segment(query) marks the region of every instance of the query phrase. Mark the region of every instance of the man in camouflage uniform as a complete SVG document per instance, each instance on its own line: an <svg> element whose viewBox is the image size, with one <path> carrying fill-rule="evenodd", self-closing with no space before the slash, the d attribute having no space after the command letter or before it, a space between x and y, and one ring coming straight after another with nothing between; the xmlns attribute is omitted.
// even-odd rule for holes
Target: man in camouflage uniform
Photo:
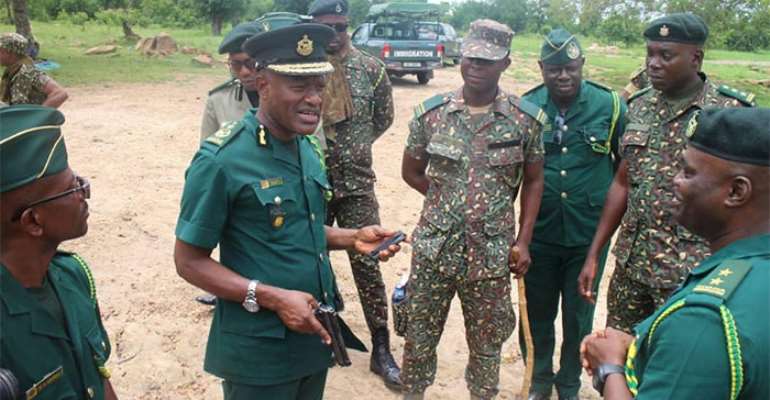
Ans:
<svg viewBox="0 0 770 400"><path fill-rule="evenodd" d="M327 224L332 225L336 219L338 226L344 228L356 228L379 223L379 207L374 191L375 174L372 168L372 144L391 126L393 119L392 88L383 64L376 58L352 47L348 33L348 0L316 0L309 6L309 13L315 22L331 26L337 33L336 38L328 46L329 60L335 68L325 89L324 96L323 128L327 143L326 160L327 172L333 188L333 196L328 209ZM373 348L370 369L384 379L386 385L393 389L400 389L399 369L390 352L387 319L387 298L381 272L376 260L353 252L348 252L355 282L368 327L372 335Z"/></svg>
<svg viewBox="0 0 770 400"><path fill-rule="evenodd" d="M509 276L511 271L521 278L530 264L529 245L543 190L543 167L544 153L541 130L546 115L536 105L504 92L498 85L501 74L510 65L509 50L513 33L507 26L491 20L476 20L472 24L462 47L461 73L465 82L459 90L429 98L416 108L403 158L402 173L406 183L425 195L421 218L413 234L413 254L409 290L409 321L406 333L402 378L407 389L407 398L422 398L424 391L434 380L436 368L436 351L454 294L459 294L465 321L466 337L470 354L465 376L472 399L490 399L498 393L501 345L514 331L515 317L510 298L511 286ZM516 238L514 201L522 185L520 232ZM509 260L513 244L518 246L520 255L513 263Z"/></svg>
<svg viewBox="0 0 770 400"><path fill-rule="evenodd" d="M646 66L642 66L633 72L629 77L629 82L624 88L621 94L622 97L627 100L636 92L650 86L649 78L647 75Z"/></svg>
<svg viewBox="0 0 770 400"><path fill-rule="evenodd" d="M673 200L672 179L681 167L682 156L687 140L687 126L692 114L706 106L733 107L753 105L754 95L739 92L726 86L714 84L700 71L704 55L703 46L709 32L705 23L694 14L671 14L653 21L643 32L647 40L647 72L652 86L630 97L626 131L621 141L622 162L610 188L599 225L581 273L581 279L588 281L595 276L601 248L608 242L615 229L621 225L614 251L616 266L609 288L607 325L630 333L635 325L659 308L692 268L708 255L708 249L702 239L676 223L671 206ZM591 289L581 286L582 296L592 300Z"/></svg>
<svg viewBox="0 0 770 400"><path fill-rule="evenodd" d="M618 142L624 130L626 106L617 93L600 84L584 79L582 73L585 61L580 44L576 37L563 29L555 29L547 35L541 48L539 64L544 83L525 93L523 98L542 108L551 123L543 131L545 154L545 187L531 246L533 264L525 278L528 313L534 344L534 374L530 400L548 400L555 385L560 400L577 399L580 386L579 344L583 337L591 332L595 305L583 300L578 289L578 277L601 214L603 203L618 162ZM554 375L553 358L555 343L554 325L561 304L563 334L558 372ZM604 247L599 264L599 271L603 270L608 249ZM587 283L595 290L599 287L599 278ZM521 348L525 351L524 341L520 340Z"/></svg>
<svg viewBox="0 0 770 400"><path fill-rule="evenodd" d="M5 69L0 82L0 102L8 105L21 104L38 104L54 108L58 108L68 97L67 93L58 83L43 72L35 68L33 60L26 53L28 41L24 36L16 33L5 33L0 35L0 63Z"/></svg>

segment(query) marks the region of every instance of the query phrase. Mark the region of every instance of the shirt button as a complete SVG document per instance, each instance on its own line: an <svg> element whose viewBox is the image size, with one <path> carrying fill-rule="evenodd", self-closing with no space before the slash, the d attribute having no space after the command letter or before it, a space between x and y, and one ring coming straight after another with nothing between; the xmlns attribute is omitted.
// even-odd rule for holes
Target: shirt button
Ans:
<svg viewBox="0 0 770 400"><path fill-rule="evenodd" d="M282 202L282 200L280 196L276 196L274 199L274 204L275 202L276 206L280 206Z"/></svg>
<svg viewBox="0 0 770 400"><path fill-rule="evenodd" d="M87 393L89 397L90 398L94 398L95 394L95 392L93 388L92 387L88 387L87 389Z"/></svg>
<svg viewBox="0 0 770 400"><path fill-rule="evenodd" d="M566 153L568 152L568 148L565 146L566 147L562 147L561 151L563 152L561 153Z"/></svg>
<svg viewBox="0 0 770 400"><path fill-rule="evenodd" d="M560 173L561 176L563 177L567 176L567 171L565 170L561 170Z"/></svg>
<svg viewBox="0 0 770 400"><path fill-rule="evenodd" d="M323 253L321 253L320 252L319 257L322 262L324 260L324 256Z"/></svg>
<svg viewBox="0 0 770 400"><path fill-rule="evenodd" d="M311 213L310 216L311 221L315 221L315 214L313 213Z"/></svg>
<svg viewBox="0 0 770 400"><path fill-rule="evenodd" d="M568 129L568 126L567 125L563 125L562 129L565 133Z"/></svg>
<svg viewBox="0 0 770 400"><path fill-rule="evenodd" d="M103 340L101 343L102 348L106 350L107 346L106 348L106 344Z"/></svg>
<svg viewBox="0 0 770 400"><path fill-rule="evenodd" d="M561 195L562 198L565 199L569 196L568 195L566 192L562 192Z"/></svg>
<svg viewBox="0 0 770 400"><path fill-rule="evenodd" d="M592 136L588 139L592 142L595 142L596 140L595 136Z"/></svg>

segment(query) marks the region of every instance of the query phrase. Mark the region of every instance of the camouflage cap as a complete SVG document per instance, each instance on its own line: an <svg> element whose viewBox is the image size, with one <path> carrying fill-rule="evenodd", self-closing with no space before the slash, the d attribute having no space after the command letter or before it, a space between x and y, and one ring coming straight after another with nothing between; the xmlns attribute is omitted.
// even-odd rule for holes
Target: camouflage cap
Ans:
<svg viewBox="0 0 770 400"><path fill-rule="evenodd" d="M689 121L686 133L689 137L689 145L699 150L719 158L735 162L770 167L770 114L770 108L707 108L696 113Z"/></svg>
<svg viewBox="0 0 770 400"><path fill-rule="evenodd" d="M511 41L514 33L509 27L496 21L487 19L480 19L471 23L469 31L462 45L461 52L463 57L487 59L496 61L504 58L509 54Z"/></svg>
<svg viewBox="0 0 770 400"><path fill-rule="evenodd" d="M551 31L545 38L544 42L541 48L540 60L545 64L558 65L563 65L580 58L582 55L582 49L576 37L564 29L559 28Z"/></svg>
<svg viewBox="0 0 770 400"><path fill-rule="evenodd" d="M21 56L25 55L28 44L28 40L22 35L17 33L10 32L8 33L3 33L0 37L0 49L3 49L15 54Z"/></svg>

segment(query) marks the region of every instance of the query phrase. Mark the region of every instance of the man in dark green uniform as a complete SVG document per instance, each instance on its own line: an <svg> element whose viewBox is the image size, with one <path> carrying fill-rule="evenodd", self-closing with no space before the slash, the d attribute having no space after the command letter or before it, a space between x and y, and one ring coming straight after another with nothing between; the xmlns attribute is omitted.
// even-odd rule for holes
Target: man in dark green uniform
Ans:
<svg viewBox="0 0 770 400"><path fill-rule="evenodd" d="M310 4L308 12L315 22L325 24L335 29L336 35L327 48L329 60L336 70L330 75L324 94L323 129L327 144L326 163L329 178L333 188L333 198L330 202L327 223L344 228L357 228L380 223L379 206L374 190L375 174L372 167L372 145L392 124L394 111L391 85L384 65L379 59L352 46L348 32L348 0L315 0ZM390 351L387 300L382 274L376 260L350 251L349 260L367 325L372 337L373 349L369 369L383 378L386 386L397 390L401 388L400 370Z"/></svg>
<svg viewBox="0 0 770 400"><path fill-rule="evenodd" d="M539 64L544 83L526 93L523 98L540 107L547 115L549 124L543 134L545 149L545 187L530 249L533 264L525 276L527 301L531 330L534 341L535 366L530 400L549 399L554 383L560 399L576 399L580 386L579 343L592 329L594 305L582 299L578 291L578 277L602 210L603 203L618 161L618 140L625 128L624 122L626 107L616 92L602 85L581 78L585 60L577 37L562 29L555 29L547 35L541 49ZM554 322L558 313L560 296L563 334L559 371L554 375L552 361L555 342ZM606 245L602 252L593 289L598 287L607 252ZM519 341L524 352L524 340Z"/></svg>
<svg viewBox="0 0 770 400"><path fill-rule="evenodd" d="M258 65L256 85L261 101L260 107L237 122L229 123L205 140L188 169L176 231L175 262L181 277L218 297L207 346L204 369L223 379L225 399L321 399L327 370L331 363L330 337L313 315L321 302L340 311L341 304L329 260L327 249L352 249L368 253L392 233L375 226L354 230L325 227L326 200L330 187L317 150L306 137L314 131L319 122L325 78L332 68L323 49L335 32L320 24L298 24L259 34L243 43L244 49ZM211 258L211 250L220 245L220 263ZM382 260L397 250L397 246L379 254Z"/></svg>
<svg viewBox="0 0 770 400"><path fill-rule="evenodd" d="M65 117L55 109L34 105L17 105L0 109L0 249L0 368L8 369L15 375L26 399L116 399L105 364L110 354L109 340L101 320L93 278L87 265L78 255L57 250L62 242L84 236L87 231L89 182L69 169L66 149L60 129Z"/></svg>
<svg viewBox="0 0 770 400"><path fill-rule="evenodd" d="M601 254L616 228L620 228L613 251L616 258L616 266L609 285L607 325L630 333L635 325L647 317L662 305L691 269L709 254L704 240L676 224L669 204L673 197L672 179L681 166L686 140L687 121L693 113L707 106L734 107L752 106L754 95L740 92L708 80L701 70L704 54L703 46L708 36L708 29L702 19L690 13L678 13L659 18L650 23L644 32L647 43L647 71L652 86L638 92L629 99L626 129L620 142L621 163L608 193L599 223L580 276L580 292L589 302L595 299L592 287Z"/></svg>
<svg viewBox="0 0 770 400"><path fill-rule="evenodd" d="M706 239L713 254L698 265L662 307L636 327L635 337L610 328L587 337L583 344L583 365L594 374L595 385L606 399L760 399L770 398L770 263L770 108L755 109L714 108L705 110L688 124L689 145L684 154L683 167L674 179L675 198L670 204L679 223Z"/></svg>

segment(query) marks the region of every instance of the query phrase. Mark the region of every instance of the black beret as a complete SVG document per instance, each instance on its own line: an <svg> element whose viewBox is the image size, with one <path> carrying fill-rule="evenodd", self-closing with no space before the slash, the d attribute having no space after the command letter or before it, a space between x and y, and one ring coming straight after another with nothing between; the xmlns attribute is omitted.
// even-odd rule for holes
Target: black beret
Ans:
<svg viewBox="0 0 770 400"><path fill-rule="evenodd" d="M770 108L707 108L697 113L690 121L687 128L687 133L690 137L689 144L693 147L716 157L736 162L770 167Z"/></svg>
<svg viewBox="0 0 770 400"><path fill-rule="evenodd" d="M237 25L227 34L221 43L218 50L219 54L232 53L237 53L242 52L241 45L249 38L263 31L262 25L255 22L246 22Z"/></svg>
<svg viewBox="0 0 770 400"><path fill-rule="evenodd" d="M311 23L301 23L261 33L248 39L243 45L243 50L256 60L258 66L285 75L321 75L331 72L334 67L327 61L326 48L328 44L337 34L334 30L323 24Z"/></svg>
<svg viewBox="0 0 770 400"><path fill-rule="evenodd" d="M347 15L349 8L347 0L315 0L309 5L308 14L312 16L327 15Z"/></svg>
<svg viewBox="0 0 770 400"><path fill-rule="evenodd" d="M689 13L675 13L657 19L651 22L644 31L644 37L651 41L656 41L675 42L701 45L706 41L709 31L705 23L699 16Z"/></svg>

